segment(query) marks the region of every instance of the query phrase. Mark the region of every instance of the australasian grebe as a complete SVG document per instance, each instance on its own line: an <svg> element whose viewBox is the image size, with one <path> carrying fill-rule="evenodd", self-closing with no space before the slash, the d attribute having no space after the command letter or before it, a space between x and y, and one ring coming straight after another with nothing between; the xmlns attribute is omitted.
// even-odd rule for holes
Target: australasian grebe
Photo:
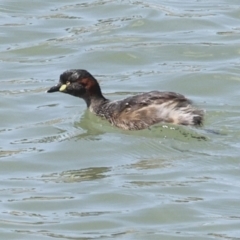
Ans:
<svg viewBox="0 0 240 240"><path fill-rule="evenodd" d="M59 83L55 86L51 87L47 92L49 93L58 91L82 98L84 99L90 111L99 116L108 120L113 125L126 130L138 130L147 128L154 124L162 122L182 125L201 126L203 123L204 111L196 108L192 105L191 101L179 93L154 91L139 94L123 99L124 100L111 101L105 98L102 93L99 85L96 79L86 70L74 69L61 73Z"/></svg>

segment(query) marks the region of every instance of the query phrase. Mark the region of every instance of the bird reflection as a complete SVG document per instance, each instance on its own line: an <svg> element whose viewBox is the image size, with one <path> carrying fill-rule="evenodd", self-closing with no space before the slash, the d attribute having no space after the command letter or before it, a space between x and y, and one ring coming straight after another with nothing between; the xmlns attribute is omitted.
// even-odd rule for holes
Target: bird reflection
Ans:
<svg viewBox="0 0 240 240"><path fill-rule="evenodd" d="M108 172L112 169L108 167L90 167L92 168L87 168L75 170L70 170L64 171L60 173L53 173L48 175L44 175L41 177L45 180L44 181L50 182L52 181L57 182L63 182L67 183L76 182L88 181L92 181L105 178L107 177L107 172Z"/></svg>

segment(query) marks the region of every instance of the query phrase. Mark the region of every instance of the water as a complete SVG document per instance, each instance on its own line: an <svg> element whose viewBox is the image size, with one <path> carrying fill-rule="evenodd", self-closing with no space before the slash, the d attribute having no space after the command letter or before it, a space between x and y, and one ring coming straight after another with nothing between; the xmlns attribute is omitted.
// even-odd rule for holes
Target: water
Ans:
<svg viewBox="0 0 240 240"><path fill-rule="evenodd" d="M0 239L134 239L162 239L167 240L184 239L240 239L240 192L239 188L240 150L239 102L240 84L239 68L240 64L239 18L240 14L239 1L233 0L205 1L132 1L62 1L33 1L1 0L0 5L0 58L1 76L0 131L1 135L0 156ZM81 68L89 70L99 81L106 96L112 99L118 99L129 96L133 93L154 90L169 90L179 92L189 97L201 108L206 110L205 127L201 129L160 125L144 131L130 132L117 129L88 112L83 101L60 93L46 94L46 90L57 82L60 74L69 68Z"/></svg>

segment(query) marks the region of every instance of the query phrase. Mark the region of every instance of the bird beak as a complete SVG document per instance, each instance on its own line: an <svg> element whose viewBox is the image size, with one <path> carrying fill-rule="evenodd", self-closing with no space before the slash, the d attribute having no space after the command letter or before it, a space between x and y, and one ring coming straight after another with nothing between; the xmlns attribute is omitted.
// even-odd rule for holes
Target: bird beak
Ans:
<svg viewBox="0 0 240 240"><path fill-rule="evenodd" d="M62 84L60 83L52 87L48 90L47 89L47 93L50 93L59 91L62 86Z"/></svg>
<svg viewBox="0 0 240 240"><path fill-rule="evenodd" d="M63 84L63 86L62 84L59 90L61 92L65 91L67 87L67 84Z"/></svg>
<svg viewBox="0 0 240 240"><path fill-rule="evenodd" d="M70 82L68 82L65 84L59 83L56 85L52 87L48 90L47 89L47 93L58 92L56 91L62 92L66 92L67 86L70 85Z"/></svg>

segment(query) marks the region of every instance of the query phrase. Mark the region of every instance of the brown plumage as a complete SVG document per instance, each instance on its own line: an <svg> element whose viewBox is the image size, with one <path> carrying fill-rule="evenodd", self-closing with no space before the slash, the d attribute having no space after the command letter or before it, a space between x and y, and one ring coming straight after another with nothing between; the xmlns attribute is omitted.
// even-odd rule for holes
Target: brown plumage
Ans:
<svg viewBox="0 0 240 240"><path fill-rule="evenodd" d="M196 108L192 105L191 101L186 98L182 95L174 92L165 92L153 91L136 95L122 100L115 101L111 101L105 98L102 93L99 85L96 79L88 72L85 70L72 69L74 70L69 70L60 75L60 80L58 84L47 91L48 92L53 92L60 91L84 99L90 111L99 116L108 120L111 124L123 129L130 130L138 130L146 128L154 124L162 122L182 125L201 126L203 122L204 111Z"/></svg>

